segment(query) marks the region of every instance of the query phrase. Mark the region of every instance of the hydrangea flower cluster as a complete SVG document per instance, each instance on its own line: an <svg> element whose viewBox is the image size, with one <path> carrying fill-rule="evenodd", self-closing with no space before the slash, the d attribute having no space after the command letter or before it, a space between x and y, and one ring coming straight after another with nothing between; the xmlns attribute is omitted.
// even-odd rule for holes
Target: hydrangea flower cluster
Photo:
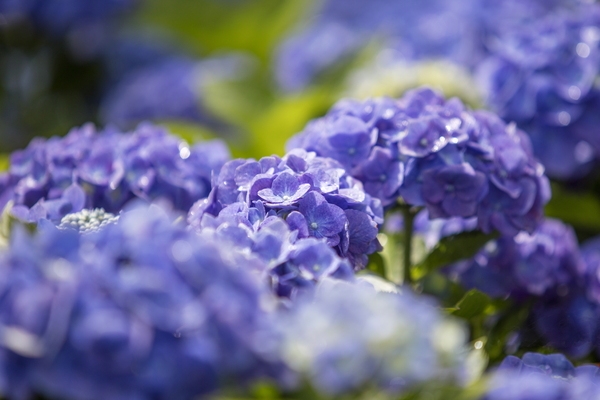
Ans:
<svg viewBox="0 0 600 400"><path fill-rule="evenodd" d="M82 236L73 230L61 230L47 223L32 237L23 229L16 229L9 250L0 256L0 325L3 331L0 346L0 392L11 398L30 398L36 393L54 398L119 399L144 398L191 398L212 392L231 380L238 386L258 377L284 377L286 370L271 349L276 341L269 317L270 295L254 275L243 267L246 261L243 253L233 252L212 235L193 233L173 223L173 218L155 205L124 211L118 222Z"/></svg>
<svg viewBox="0 0 600 400"><path fill-rule="evenodd" d="M91 124L74 129L63 138L35 139L26 149L12 153L9 172L0 175L0 206L4 207L9 201L14 201L13 214L24 220L35 222L42 217L58 221L67 214L87 208L102 208L111 213L119 212L125 203L137 197L148 201L160 198L168 200L175 208L186 212L196 200L208 196L212 171L217 170L229 157L228 148L220 141L201 143L191 147L179 139L170 135L162 128L147 124L139 126L133 133L124 134L109 128L98 133Z"/></svg>
<svg viewBox="0 0 600 400"><path fill-rule="evenodd" d="M301 373L320 392L332 395L343 393L369 386L381 388L388 392L404 392L418 384L433 380L462 383L466 369L465 362L467 351L464 344L466 333L461 325L445 317L430 303L417 298L410 293L389 293L377 292L369 285L341 281L325 280L320 285L313 298L305 298L293 305L292 309L281 314L279 328L283 335L281 353L285 361L295 370Z"/></svg>
<svg viewBox="0 0 600 400"><path fill-rule="evenodd" d="M492 0L453 1L429 0L416 2L408 0L387 1L383 0L324 0L314 10L311 21L306 28L294 33L281 44L276 57L275 69L278 82L284 90L299 90L313 82L322 72L356 52L375 39L382 48L377 57L407 62L436 59L444 59L470 69L476 66L489 52L489 48L504 32L523 26L552 12L563 12L585 1L553 0L512 0L499 2Z"/></svg>
<svg viewBox="0 0 600 400"><path fill-rule="evenodd" d="M597 340L600 312L599 280L600 262L600 242L596 239L587 243L580 249L573 229L557 220L547 219L531 234L523 232L514 237L504 237L488 242L473 258L459 262L447 268L446 273L452 278L468 288L475 288L495 298L509 297L520 304L534 299L530 319L536 331L546 343L574 357L586 356L593 349L600 350ZM434 241L440 230L436 228L433 233L424 233L425 240ZM449 228L452 234L461 231L461 224L455 223ZM463 224L462 228L470 229L469 224Z"/></svg>
<svg viewBox="0 0 600 400"><path fill-rule="evenodd" d="M493 114L481 111L470 111L456 98L446 100L438 93L426 87L407 92L401 99L380 98L364 101L344 100L337 103L325 117L312 121L302 132L290 140L288 148L302 148L339 161L351 175L363 182L366 192L387 206L394 205L400 195L409 205L426 207L431 218L469 217L478 216L478 227L488 232L495 228L505 235L514 235L522 230L533 231L543 214L542 207L549 198L549 187L541 165L533 157L528 138L512 124L507 125Z"/></svg>
<svg viewBox="0 0 600 400"><path fill-rule="evenodd" d="M292 231L286 222L273 212L267 213L264 203L259 200L254 203L254 207L250 207L244 202L236 202L226 206L215 216L208 213L197 213L196 206L189 212L188 221L192 229L199 232L210 233L235 251L245 254L256 261L247 263L248 267L266 275L266 279L273 290L279 297L295 298L300 294L313 289L318 281L326 277L352 280L354 276L352 267L347 260L340 259L336 253L325 241L310 237L298 237L299 230Z"/></svg>
<svg viewBox="0 0 600 400"><path fill-rule="evenodd" d="M364 192L361 183L348 175L341 164L330 158L319 157L312 153L299 149L290 152L282 158L277 156L263 157L258 161L251 159L237 159L226 163L213 184L213 188L209 197L196 203L190 211L190 224L198 224L206 213L216 216L226 207L235 203L241 203L255 214L271 216L275 215L284 219L292 230L297 232L298 239L311 237L322 240L329 246L334 248L340 256L349 260L356 270L362 268L367 264L368 255L381 248L377 239L378 225L383 222L380 202Z"/></svg>
<svg viewBox="0 0 600 400"><path fill-rule="evenodd" d="M37 28L56 36L62 36L74 31L96 30L96 36L99 29L103 29L113 19L133 9L138 0L90 0L86 1L74 0L39 0L21 1L1 0L0 5L0 12L9 22L25 20L31 23Z"/></svg>
<svg viewBox="0 0 600 400"><path fill-rule="evenodd" d="M567 400L594 399L600 397L600 370L595 365L587 365L576 367L561 354L546 355L535 353L526 353L522 359L512 356L507 357L500 366L497 372L493 375L487 392L480 400Z"/></svg>
<svg viewBox="0 0 600 400"><path fill-rule="evenodd" d="M117 81L109 87L100 107L100 113L103 120L121 127L129 127L145 120L164 121L176 120L203 124L217 130L222 130L225 124L207 111L202 103L202 87L208 81L219 81L239 74L243 61L242 57L232 55L201 60L186 58L182 56L161 54L159 49L148 48L143 54L129 55L121 55L123 65L114 67ZM134 64L127 68L127 62ZM144 63L146 57L151 60Z"/></svg>
<svg viewBox="0 0 600 400"><path fill-rule="evenodd" d="M600 104L600 91L597 87L597 80L600 70L600 5L592 3L570 12L565 11L553 13L537 21L504 32L489 50L489 56L476 68L479 81L487 96L487 103L506 120L514 121L531 136L534 151L546 167L549 175L562 179L577 178L588 172L600 153L598 108Z"/></svg>
<svg viewBox="0 0 600 400"><path fill-rule="evenodd" d="M555 294L568 292L570 287L576 287L581 285L586 274L586 268L580 255L576 236L572 228L557 220L547 219L531 234L523 231L514 237L503 237L488 242L480 252L471 259L460 262L453 266L450 274L456 276L465 286L477 288L495 297L503 297L510 294L514 297L540 296L551 293Z"/></svg>

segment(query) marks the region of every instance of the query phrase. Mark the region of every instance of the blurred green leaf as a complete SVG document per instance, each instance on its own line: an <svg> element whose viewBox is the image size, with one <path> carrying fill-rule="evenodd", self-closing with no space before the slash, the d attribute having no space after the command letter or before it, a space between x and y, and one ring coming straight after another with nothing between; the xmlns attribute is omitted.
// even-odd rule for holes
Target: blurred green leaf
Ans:
<svg viewBox="0 0 600 400"><path fill-rule="evenodd" d="M385 261L380 253L374 253L369 256L369 263L367 269L383 279L386 279L386 272Z"/></svg>
<svg viewBox="0 0 600 400"><path fill-rule="evenodd" d="M468 320L476 316L481 315L492 302L489 296L475 289L472 289L467 292L459 302L454 307L458 310L452 311L454 315Z"/></svg>
<svg viewBox="0 0 600 400"><path fill-rule="evenodd" d="M284 97L275 102L252 122L250 129L252 134L251 151L258 156L284 153L285 144L289 138L303 129L308 121L318 115L325 113L333 101L332 96L326 91L318 89L305 91L301 93Z"/></svg>
<svg viewBox="0 0 600 400"><path fill-rule="evenodd" d="M10 163L10 154L0 154L0 171L6 171L9 169Z"/></svg>
<svg viewBox="0 0 600 400"><path fill-rule="evenodd" d="M215 133L204 127L196 124L177 121L164 121L158 123L165 127L168 131L184 140L189 144L192 145L199 142L217 137Z"/></svg>
<svg viewBox="0 0 600 400"><path fill-rule="evenodd" d="M577 228L596 231L600 231L600 200L591 193L570 192L566 190L561 186L557 184L552 184L552 197L546 206L545 211L546 216L556 218Z"/></svg>
<svg viewBox="0 0 600 400"><path fill-rule="evenodd" d="M442 238L422 262L415 267L414 274L416 279L423 276L432 270L449 265L460 260L472 257L485 243L497 237L497 233L490 234L486 234L479 231L473 231L471 232L464 232L454 235Z"/></svg>
<svg viewBox="0 0 600 400"><path fill-rule="evenodd" d="M273 48L280 40L283 34L293 28L311 8L313 0L259 0L236 3L214 0L147 0L141 10L138 21L141 25L158 27L168 31L188 47L200 54L226 50L238 50L251 52L264 62L268 60Z"/></svg>
<svg viewBox="0 0 600 400"><path fill-rule="evenodd" d="M515 304L513 305L507 305L501 315L498 321L490 331L485 347L486 351L490 358L490 362L496 362L502 360L505 356L505 348L508 336L512 333L520 329L528 318L530 310L530 304Z"/></svg>

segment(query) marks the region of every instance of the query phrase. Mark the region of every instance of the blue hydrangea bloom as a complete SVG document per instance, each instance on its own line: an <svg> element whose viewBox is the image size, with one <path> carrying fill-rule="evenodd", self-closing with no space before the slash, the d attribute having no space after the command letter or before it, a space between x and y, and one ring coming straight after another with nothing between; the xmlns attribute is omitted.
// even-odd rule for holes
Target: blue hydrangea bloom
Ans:
<svg viewBox="0 0 600 400"><path fill-rule="evenodd" d="M348 1L338 0L321 1L315 9L313 17L306 28L292 35L283 42L277 52L275 67L278 82L285 90L298 90L308 85L323 71L357 52L361 48L373 40L379 40L385 49L407 59L438 57L446 56L461 60L466 60L473 56L476 26L470 19L472 2L429 0L415 2L411 1L359 0ZM455 24L458 19L461 23Z"/></svg>
<svg viewBox="0 0 600 400"><path fill-rule="evenodd" d="M446 381L450 383L461 383L465 372L465 332L462 326L446 317L429 302L408 292L402 294L377 292L367 283L323 280L312 297L304 298L293 304L291 310L281 313L278 326L283 335L280 352L288 364L307 379L310 384L320 392L330 395L338 395L368 386L383 389L388 392L399 393L431 380Z"/></svg>
<svg viewBox="0 0 600 400"><path fill-rule="evenodd" d="M514 237L503 237L489 242L471 259L459 262L451 268L450 274L466 286L476 288L496 297L500 297L510 294L518 298L522 296L540 296L546 294L565 294L582 284L586 273L586 267L580 255L576 236L572 228L557 220L547 219L531 234L522 232Z"/></svg>
<svg viewBox="0 0 600 400"><path fill-rule="evenodd" d="M144 123L131 133L122 133L110 128L97 132L91 124L76 128L63 138L34 139L28 147L11 155L9 171L1 175L0 207L10 201L14 201L13 214L25 220L34 222L41 218L47 218L58 221L66 214L88 208L101 208L111 213L118 213L125 203L135 198L140 198L148 201L161 198L168 200L178 210L187 211L195 201L209 195L211 175L229 158L228 148L220 141L201 143L190 147L180 139L170 135L164 129Z"/></svg>
<svg viewBox="0 0 600 400"><path fill-rule="evenodd" d="M52 398L127 399L158 398L193 398L220 389L225 382L235 381L238 386L258 377L284 377L286 370L271 349L277 341L268 310L270 295L255 274L245 268L246 258L242 253L234 253L213 235L194 233L173 223L173 218L158 207L152 206L125 211L117 222L85 236L72 230L57 229L48 224L32 237L23 229L15 229L11 247L0 256L0 322L3 334L0 346L0 392L11 398L30 398L36 393Z"/></svg>
<svg viewBox="0 0 600 400"><path fill-rule="evenodd" d="M308 237L308 231L305 223L304 230L293 222L294 215L304 218L297 210L285 220L275 214L267 211L262 201L256 201L253 208L242 202L233 203L225 207L215 216L209 213L203 213L200 217L193 207L188 218L191 229L213 235L232 249L248 256L250 260L245 267L261 274L278 296L293 299L307 291L312 291L317 283L325 277L353 280L354 275L352 267L347 260L341 259L325 240Z"/></svg>
<svg viewBox="0 0 600 400"><path fill-rule="evenodd" d="M489 50L489 55L476 69L481 86L486 92L488 104L507 120L516 121L519 126L530 134L535 152L551 176L562 179L577 178L588 172L596 159L600 150L597 109L600 102L600 92L594 83L600 70L600 8L598 4L591 3L568 12L564 10L549 14L543 18L504 32Z"/></svg>
<svg viewBox="0 0 600 400"><path fill-rule="evenodd" d="M512 356L507 357L496 372L492 374L487 392L480 400L563 400L592 399L600 396L600 381L598 377L598 367L591 365L582 366L575 368L572 363L561 354L546 355L534 353L526 353L522 359Z"/></svg>
<svg viewBox="0 0 600 400"><path fill-rule="evenodd" d="M264 157L258 161L241 159L233 160L225 164L213 185L213 189L209 197L196 203L190 211L189 221L191 225L198 225L206 213L215 216L233 204L243 204L248 209L257 209L264 215L273 215L285 219L289 227L301 238L311 237L324 240L327 244L335 249L340 256L349 260L356 269L364 268L368 260L367 255L379 250L380 246L377 240L378 226L383 222L380 202L364 192L361 183L348 175L341 164L330 158L318 157L313 153L298 149L290 152L282 158L276 156Z"/></svg>
<svg viewBox="0 0 600 400"><path fill-rule="evenodd" d="M299 90L314 82L322 72L354 54L371 41L376 41L382 48L378 57L408 61L434 59L444 59L471 68L477 65L489 52L488 48L496 42L498 37L505 32L524 26L553 12L562 12L586 1L554 0L511 0L499 2L492 0L451 1L435 0L415 1L405 0L390 1L382 0L323 0L315 7L305 28L293 33L282 42L276 54L275 69L279 85L286 90Z"/></svg>
<svg viewBox="0 0 600 400"><path fill-rule="evenodd" d="M316 152L319 156L335 158L353 176L363 182L366 191L387 206L395 204L400 196L409 205L426 207L431 218L472 217L477 216L479 227L487 232L495 229L507 235L514 235L523 230L531 232L543 216L542 208L549 197L549 187L541 165L534 159L527 136L512 124L508 125L491 113L469 110L456 98L446 100L438 93L425 87L407 92L401 99L379 98L364 101L344 100L337 103L325 117L312 121L305 129L288 142L288 149L301 148Z"/></svg>
<svg viewBox="0 0 600 400"><path fill-rule="evenodd" d="M114 19L133 9L138 2L137 0L91 0L87 1L75 0L25 0L21 1L9 0L1 0L0 5L0 12L9 22L25 20L31 23L36 27L52 35L61 36L78 29L84 29L86 26L96 28L96 34L98 28L108 24Z"/></svg>
<svg viewBox="0 0 600 400"><path fill-rule="evenodd" d="M125 55L121 65L114 65L112 73L116 74L100 104L100 112L102 120L120 127L129 128L145 120L162 121L176 120L203 124L215 129L224 129L225 124L206 110L202 104L202 87L206 82L225 79L239 73L243 61L241 57L233 56L216 57L211 59L197 60L175 55L163 54L153 54L152 49L148 49L146 54ZM117 63L109 58L107 62ZM148 56L150 60L143 59ZM160 48L153 51L158 52Z"/></svg>
<svg viewBox="0 0 600 400"><path fill-rule="evenodd" d="M587 254L580 251L573 229L556 220L546 219L532 235L522 232L513 238L503 237L489 242L473 258L456 263L447 270L449 276L469 288L475 288L484 292L493 297L509 297L518 302L533 300L530 320L537 333L545 343L574 357L583 357L597 347L598 321L600 314L600 304L596 295L598 284L597 272L600 265L598 258L591 247L587 250Z"/></svg>

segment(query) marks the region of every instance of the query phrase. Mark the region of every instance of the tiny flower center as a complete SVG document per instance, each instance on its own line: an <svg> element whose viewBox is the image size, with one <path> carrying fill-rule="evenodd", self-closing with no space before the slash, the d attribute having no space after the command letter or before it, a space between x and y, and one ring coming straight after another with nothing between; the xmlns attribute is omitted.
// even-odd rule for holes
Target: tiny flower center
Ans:
<svg viewBox="0 0 600 400"><path fill-rule="evenodd" d="M282 199L285 200L289 200L290 198L290 196L289 195L286 195L282 196Z"/></svg>
<svg viewBox="0 0 600 400"><path fill-rule="evenodd" d="M387 175L385 174L381 174L379 178L381 180L379 181L385 182L387 179Z"/></svg>
<svg viewBox="0 0 600 400"><path fill-rule="evenodd" d="M445 184L445 190L448 192L453 192L455 189L454 185L447 184L446 186Z"/></svg>
<svg viewBox="0 0 600 400"><path fill-rule="evenodd" d="M356 153L356 149L352 147L353 148L349 148L348 150L348 154L350 155L354 155Z"/></svg>
<svg viewBox="0 0 600 400"><path fill-rule="evenodd" d="M426 138L422 138L419 143L422 147L426 147L428 144L428 140Z"/></svg>
<svg viewBox="0 0 600 400"><path fill-rule="evenodd" d="M312 222L310 225L310 227L314 230L316 230L318 228L318 224L316 222Z"/></svg>

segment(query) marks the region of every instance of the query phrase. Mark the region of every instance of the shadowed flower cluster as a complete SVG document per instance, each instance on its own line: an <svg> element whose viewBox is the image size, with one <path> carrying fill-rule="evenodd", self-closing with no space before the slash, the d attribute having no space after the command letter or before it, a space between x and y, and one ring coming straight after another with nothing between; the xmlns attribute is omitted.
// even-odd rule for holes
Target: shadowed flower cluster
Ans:
<svg viewBox="0 0 600 400"><path fill-rule="evenodd" d="M502 33L490 49L490 54L477 68L478 78L487 96L487 103L507 120L514 121L531 136L534 150L551 176L563 179L576 178L588 172L600 153L600 135L598 127L600 123L597 110L600 103L600 91L596 84L600 69L600 5L591 3L572 12L563 11L550 14L544 18Z"/></svg>
<svg viewBox="0 0 600 400"><path fill-rule="evenodd" d="M133 9L139 0L90 0L86 1L74 0L40 0L20 1L2 0L0 4L0 12L9 23L25 21L31 23L34 27L45 31L52 35L61 36L72 33L84 34L88 31L88 38L92 33L97 34L108 33L103 30L109 29L110 21Z"/></svg>
<svg viewBox="0 0 600 400"><path fill-rule="evenodd" d="M320 239L329 246L334 248L340 256L349 260L356 270L362 268L367 264L368 255L381 248L377 239L378 225L383 222L380 202L364 192L361 183L348 175L341 164L330 158L319 157L312 153L299 149L290 152L282 158L277 156L263 157L258 161L251 159L237 159L226 163L213 184L213 190L207 199L197 202L191 210L189 220L192 225L198 224L206 213L216 216L227 206L238 203L235 207L246 207L256 214L282 217L299 238L313 238Z"/></svg>
<svg viewBox="0 0 600 400"><path fill-rule="evenodd" d="M103 120L121 127L129 127L146 120L163 121L184 121L203 124L217 130L225 130L225 124L206 110L202 103L203 86L209 82L214 82L239 75L244 62L241 57L231 55L200 60L188 58L182 55L173 55L155 45L155 47L141 40L122 39L114 45L123 47L120 52L108 53L107 61L118 65L112 66L116 82L109 87L100 106L100 113ZM129 49L134 46L139 48Z"/></svg>
<svg viewBox="0 0 600 400"><path fill-rule="evenodd" d="M161 198L168 200L178 210L187 211L196 200L208 196L212 171L217 171L229 157L228 149L220 140L190 146L158 127L146 124L139 126L133 133L122 133L109 128L98 133L91 124L74 129L63 138L55 137L48 140L36 139L25 149L11 154L9 172L0 175L0 206L4 207L9 201L14 201L13 214L24 220L35 222L42 217L58 221L68 213L80 211L85 208L101 208L111 213L118 213L127 202L135 198L140 198L148 201Z"/></svg>
<svg viewBox="0 0 600 400"><path fill-rule="evenodd" d="M254 274L242 267L246 262L243 253L233 252L213 236L193 233L173 223L172 217L156 206L126 210L117 222L83 236L72 230L60 230L45 222L36 235L31 236L23 229L16 229L10 249L0 258L0 324L3 332L0 347L0 391L11 398L31 398L35 393L54 398L119 399L144 398L192 398L221 388L230 380L241 386L251 378L284 376L285 370L270 349L276 341L268 317L270 296Z"/></svg>
<svg viewBox="0 0 600 400"><path fill-rule="evenodd" d="M580 250L573 229L557 220L546 219L533 234L522 232L513 238L504 237L488 242L473 258L456 263L447 270L450 277L459 281L468 288L476 288L495 298L509 296L512 300L522 303L533 300L533 306L530 318L538 334L551 346L576 357L586 356L592 349L598 350L597 335L599 326L597 321L600 315L600 296L598 296L600 263L600 252L597 239L586 243Z"/></svg>
<svg viewBox="0 0 600 400"><path fill-rule="evenodd" d="M477 216L479 227L485 231L496 229L506 235L514 235L522 230L533 231L542 216L542 208L549 197L549 187L541 165L533 158L528 138L512 124L507 125L495 115L481 111L470 111L456 98L446 100L438 93L425 87L407 92L401 99L379 98L365 101L345 100L338 102L325 117L313 121L287 144L289 148L301 148L338 160L351 175L363 182L366 192L387 206L395 204L399 196L409 205L426 207L431 218L470 217Z"/></svg>

